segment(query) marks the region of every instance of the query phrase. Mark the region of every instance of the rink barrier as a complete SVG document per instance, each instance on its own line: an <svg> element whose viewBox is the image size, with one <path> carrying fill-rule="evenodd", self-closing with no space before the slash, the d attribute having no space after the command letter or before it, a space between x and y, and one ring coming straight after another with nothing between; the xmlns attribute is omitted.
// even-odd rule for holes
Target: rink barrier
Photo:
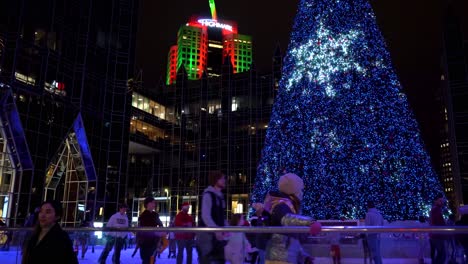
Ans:
<svg viewBox="0 0 468 264"><path fill-rule="evenodd" d="M62 227L63 230L71 232L94 232L98 231L105 232L179 232L201 233L222 232L266 233L309 233L309 227L299 226L270 226L266 227L182 227L133 227L123 228L101 227L98 228L94 227ZM359 234L366 233L427 233L450 234L468 234L468 226L435 226L425 227L403 226L394 226L390 227L386 226L322 226L321 232L324 233L344 233L342 232ZM32 231L34 228L14 227L0 227L0 231Z"/></svg>

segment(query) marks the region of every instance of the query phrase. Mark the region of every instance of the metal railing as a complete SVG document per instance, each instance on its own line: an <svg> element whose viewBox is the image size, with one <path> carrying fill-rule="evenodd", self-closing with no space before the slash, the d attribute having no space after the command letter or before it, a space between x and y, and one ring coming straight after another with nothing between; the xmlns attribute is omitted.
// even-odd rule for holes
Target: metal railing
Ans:
<svg viewBox="0 0 468 264"><path fill-rule="evenodd" d="M447 234L447 256L455 259L457 263L466 263L468 255L461 246L451 242L462 236L468 236L468 226L415 226L410 224L406 225L364 226L346 226L350 223L338 223L343 225L335 225L331 226L323 225L320 233L316 235L310 235L302 241L303 250L315 259L315 264L330 263L330 245L339 245L341 251L342 263L362 263L362 259L368 258L364 244L365 240L363 234L370 233L380 233L382 244L382 257L389 263L410 264L422 259L430 262L430 243L428 233ZM131 250L121 252L121 261L125 263L141 263L140 259L134 256L138 246L136 233L143 232L157 232L161 234L179 233L241 232L252 235L256 233L309 234L309 226L302 226L231 227L162 227L158 228L144 227L113 228L109 227L63 227L70 237L74 244L74 249L77 255L86 253L86 258L79 258L79 264L96 263L108 240L109 232L128 232L127 238L128 246ZM34 228L12 227L0 227L0 264L16 264L21 263L22 249L27 238ZM169 263L170 261L166 251L162 258L158 259L158 263ZM199 255L194 242L193 249L193 263L197 263L195 258ZM88 232L86 243L82 248L81 239L83 234ZM6 250L4 248L7 236L12 238ZM168 235L167 240L171 240Z"/></svg>
<svg viewBox="0 0 468 264"><path fill-rule="evenodd" d="M92 227L63 227L62 229L69 232L95 232L99 231L104 232L179 232L202 233L223 232L267 233L309 233L309 227L305 226L278 226L256 227L242 227L182 227L136 227L120 228L104 227L100 228ZM403 226L394 226L390 227L386 226L322 226L321 232L328 233L354 233L358 234L365 233L426 233L449 234L468 234L468 226L435 226L425 227ZM0 231L32 231L34 228L14 227L0 227Z"/></svg>

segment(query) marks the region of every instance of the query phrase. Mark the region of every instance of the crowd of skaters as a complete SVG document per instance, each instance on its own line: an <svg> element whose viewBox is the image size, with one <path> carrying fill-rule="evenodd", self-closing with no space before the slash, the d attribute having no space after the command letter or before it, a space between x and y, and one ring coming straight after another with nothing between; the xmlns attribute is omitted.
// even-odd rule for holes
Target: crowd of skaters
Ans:
<svg viewBox="0 0 468 264"><path fill-rule="evenodd" d="M300 207L303 195L304 184L301 178L294 174L289 173L280 177L278 184L279 191L269 192L263 204L255 204L257 217L257 225L261 225L267 218L269 226L310 226L310 234L318 234L321 229L321 224L309 217L301 215ZM232 234L221 232L213 233L200 233L196 240L199 259L199 263L203 264L214 263L243 263L247 252L252 251L251 240L247 240L244 233ZM267 236L257 235L254 240L258 258L257 263L313 263L313 259L304 251L301 245L301 240L306 238L308 234L274 234ZM222 192L226 184L226 176L220 171L209 172L208 178L210 185L204 191L202 197L200 227L220 227L228 225L225 215L226 204ZM230 222L231 225L244 225L244 218L239 215L233 215Z"/></svg>
<svg viewBox="0 0 468 264"><path fill-rule="evenodd" d="M165 232L136 232L136 245L133 255L138 251L142 264L155 263L155 259L166 247L170 248L168 257L175 257L177 264L193 263L192 249L197 249L198 263L228 263L237 264L244 263L248 257L251 263L268 264L291 263L313 263L313 258L302 249L301 242L310 234L317 234L321 229L321 224L309 217L301 215L301 204L304 186L302 179L293 173L286 173L279 178L277 191L270 191L266 196L264 202L252 204L254 215L249 223L242 214L233 214L230 219L226 219L226 202L222 191L226 186L226 175L220 171L211 171L208 176L210 185L203 191L198 227L251 226L310 226L309 234L267 234L261 233L253 234L238 232L229 233L225 232L203 233L196 234L189 232L176 232L169 235ZM22 263L78 263L78 248L80 245L82 259L88 248L89 232L77 233L74 244L68 234L62 230L59 224L63 211L60 202L49 200L41 204L27 220L25 225L34 227L34 232L27 237L22 247ZM468 239L466 235L451 236L440 234L429 234L431 263L455 263L454 254L456 247L461 246L468 256ZM459 225L468 226L468 207L460 208L459 212L462 217L457 221L452 217L446 220L443 216L445 203L444 196L436 196L428 221L432 226ZM131 235L125 232L107 232L105 246L99 258L98 263L104 263L113 248L112 263L120 263L120 253ZM156 203L154 197L147 197L144 201L144 211L139 215L138 226L145 227L164 227L156 210ZM369 263L382 264L380 233L370 233L364 236L363 243L365 251L364 256L369 258ZM170 225L176 227L195 227L193 217L189 214L190 204L186 202L181 205L179 212ZM384 226L384 220L373 201L368 201L365 226ZM119 204L117 212L108 220L107 227L128 227L127 205ZM334 264L341 264L341 256L339 242L332 239L330 254ZM424 263L424 257L420 252L420 263ZM83 222L82 227L90 226L90 222ZM426 222L424 216L419 222ZM425 248L421 243L420 248Z"/></svg>
<svg viewBox="0 0 468 264"><path fill-rule="evenodd" d="M446 264L444 263L453 264L458 263L456 259L456 252L459 245L462 248L464 256L468 259L468 236L465 234L457 234L453 236L442 234L433 233L429 234L430 248L430 254L432 263L437 263ZM464 206L459 208L460 219L457 221L452 213L446 220L444 217L444 209L446 201L443 195L437 195L435 199L433 206L430 213L429 224L432 226L448 226L453 225L468 226L468 207Z"/></svg>

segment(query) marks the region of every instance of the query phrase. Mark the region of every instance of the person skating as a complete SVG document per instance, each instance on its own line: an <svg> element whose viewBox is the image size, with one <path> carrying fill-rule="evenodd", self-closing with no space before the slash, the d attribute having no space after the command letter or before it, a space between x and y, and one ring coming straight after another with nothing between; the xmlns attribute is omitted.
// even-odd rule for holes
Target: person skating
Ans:
<svg viewBox="0 0 468 264"><path fill-rule="evenodd" d="M245 233L241 232L234 232L229 235L227 240L227 244L224 249L225 258L229 263L234 264L240 264L244 263L247 253L251 251L251 245L247 239ZM230 222L230 226L243 226L245 221L243 215L239 214L234 214Z"/></svg>
<svg viewBox="0 0 468 264"><path fill-rule="evenodd" d="M382 264L382 259L380 247L380 234L376 233L369 233L367 236L367 241L370 254L370 258L373 260L375 264ZM365 220L365 226L383 226L384 222L383 218L380 212L376 209L373 201L369 201L367 204L368 209Z"/></svg>
<svg viewBox="0 0 468 264"><path fill-rule="evenodd" d="M112 262L115 264L120 264L120 254L124 244L124 240L127 235L127 232L110 232L107 237L107 241L105 247L100 256L98 262L102 264L105 264L110 251L114 248L114 254L113 252ZM111 216L107 224L107 227L123 228L128 227L128 217L126 213L127 211L127 204L120 204L118 212Z"/></svg>
<svg viewBox="0 0 468 264"><path fill-rule="evenodd" d="M439 263L444 264L446 257L446 235L432 233L428 235L430 236L431 257L432 263ZM438 195L434 200L434 204L431 210L430 215L430 219L429 224L432 226L445 226L446 224L445 220L442 213L442 209L444 205L445 201L444 197L442 195Z"/></svg>
<svg viewBox="0 0 468 264"><path fill-rule="evenodd" d="M192 251L193 245L194 233L188 232L176 232L175 236L177 243L178 248L177 251L177 264L183 264L184 250L185 248L187 258L186 259L187 264L192 264ZM180 212L176 216L174 223L175 227L193 227L194 224L192 216L188 214L190 208L190 204L187 202L183 202Z"/></svg>
<svg viewBox="0 0 468 264"><path fill-rule="evenodd" d="M137 232L137 238L138 248L134 249L136 250L139 248L140 252L140 256L142 260L142 264L149 264L156 251L160 238L163 234L156 232ZM152 197L147 197L144 201L144 205L145 209L139 217L139 227L163 227L163 224L159 218L159 214L155 212L156 206L155 199Z"/></svg>
<svg viewBox="0 0 468 264"><path fill-rule="evenodd" d="M210 184L203 192L201 207L201 215L199 218L199 227L221 227L226 225L225 215L226 205L222 191L226 186L226 175L220 171L211 171L208 176ZM208 233L204 232L197 235L197 247L200 264L219 263L224 263L224 247L226 244L224 232Z"/></svg>
<svg viewBox="0 0 468 264"><path fill-rule="evenodd" d="M264 207L271 215L271 226L310 226L310 234L315 234L319 233L321 229L321 225L312 218L301 215L300 207L303 195L304 184L302 179L294 173L288 173L281 176L278 183L279 192L272 191L266 196ZM294 264L301 263L312 263L312 258L306 254L302 248L300 241L301 235L295 234L283 234L273 233L267 244L266 251L266 259L265 263L269 264L278 263L290 263Z"/></svg>

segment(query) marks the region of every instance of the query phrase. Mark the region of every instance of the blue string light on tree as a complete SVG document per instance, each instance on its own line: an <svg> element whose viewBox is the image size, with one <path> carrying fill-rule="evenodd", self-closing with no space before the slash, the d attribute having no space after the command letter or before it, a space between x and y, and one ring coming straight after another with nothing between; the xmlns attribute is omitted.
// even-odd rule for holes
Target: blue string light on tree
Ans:
<svg viewBox="0 0 468 264"><path fill-rule="evenodd" d="M303 204L303 213L321 219L330 216L334 217L361 218L365 215L367 200L374 200L387 220L416 219L419 215L426 214L436 194L442 193L441 185L431 166L430 160L426 152L415 120L391 63L382 35L378 29L372 9L367 0L302 0L300 2L283 68L283 76L280 82L280 89L274 105L252 195L253 202L261 202L268 191L275 190L279 176L286 172L296 173L303 178L306 186Z"/></svg>

